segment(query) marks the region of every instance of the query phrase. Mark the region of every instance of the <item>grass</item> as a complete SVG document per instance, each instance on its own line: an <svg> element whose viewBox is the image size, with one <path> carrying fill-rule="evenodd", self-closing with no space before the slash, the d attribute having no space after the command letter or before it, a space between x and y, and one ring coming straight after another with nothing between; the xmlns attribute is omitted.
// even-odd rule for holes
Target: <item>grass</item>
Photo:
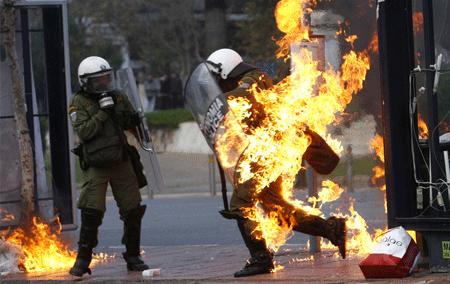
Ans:
<svg viewBox="0 0 450 284"><path fill-rule="evenodd" d="M362 175L371 176L373 175L372 168L377 164L375 160L370 156L365 156L361 157L355 158L353 160L353 174L356 175ZM341 176L345 176L346 170L346 164L342 158L341 161L336 168L330 175L330 176L334 177Z"/></svg>
<svg viewBox="0 0 450 284"><path fill-rule="evenodd" d="M163 110L149 113L146 113L146 117L149 127L155 129L155 128L160 129L174 129L178 128L179 124L185 122L189 121L193 121L194 119L190 112L186 109L171 109L167 110Z"/></svg>

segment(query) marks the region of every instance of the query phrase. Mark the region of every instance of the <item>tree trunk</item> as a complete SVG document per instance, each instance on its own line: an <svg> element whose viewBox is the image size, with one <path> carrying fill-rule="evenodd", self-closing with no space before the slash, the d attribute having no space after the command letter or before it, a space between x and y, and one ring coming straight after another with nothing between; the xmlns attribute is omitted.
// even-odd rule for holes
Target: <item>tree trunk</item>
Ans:
<svg viewBox="0 0 450 284"><path fill-rule="evenodd" d="M226 16L226 5L225 0L205 0L205 21L206 43L206 52L208 55L214 51L221 48L226 48L228 43L227 41Z"/></svg>
<svg viewBox="0 0 450 284"><path fill-rule="evenodd" d="M29 224L33 215L35 209L33 200L34 196L34 165L32 145L29 133L29 129L27 124L26 113L27 112L22 83L22 78L18 62L18 58L16 50L15 30L16 22L16 16L14 4L15 0L4 0L1 12L2 21L1 26L4 36L4 43L6 54L9 60L9 65L11 73L14 116L16 123L16 130L18 141L22 174L21 187L21 196L22 204L20 221L22 225Z"/></svg>

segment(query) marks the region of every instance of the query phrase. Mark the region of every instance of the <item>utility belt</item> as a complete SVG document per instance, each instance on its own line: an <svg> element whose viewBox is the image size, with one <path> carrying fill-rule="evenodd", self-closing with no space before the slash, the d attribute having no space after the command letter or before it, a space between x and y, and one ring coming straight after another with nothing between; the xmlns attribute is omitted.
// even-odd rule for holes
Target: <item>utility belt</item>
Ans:
<svg viewBox="0 0 450 284"><path fill-rule="evenodd" d="M121 162L127 161L128 157L127 150L125 146L125 143L120 136L101 136L91 140L78 145L72 152L79 157L80 163L80 168L83 170L87 170L87 168L91 166L100 168L109 167Z"/></svg>
<svg viewBox="0 0 450 284"><path fill-rule="evenodd" d="M90 166L102 168L106 167L110 167L118 163L131 159L132 167L137 179L139 188L141 188L147 185L147 179L143 172L144 168L140 160L139 154L136 148L123 141L120 136L116 136L112 137L101 137L78 145L76 148L72 149L72 152L79 157L80 168L85 172Z"/></svg>

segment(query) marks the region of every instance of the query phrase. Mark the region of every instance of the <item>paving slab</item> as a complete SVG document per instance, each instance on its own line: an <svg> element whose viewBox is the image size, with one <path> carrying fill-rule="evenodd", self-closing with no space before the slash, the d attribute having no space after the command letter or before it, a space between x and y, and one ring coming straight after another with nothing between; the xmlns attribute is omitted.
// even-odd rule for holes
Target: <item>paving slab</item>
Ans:
<svg viewBox="0 0 450 284"><path fill-rule="evenodd" d="M239 282L250 283L272 282L279 283L416 283L450 283L450 274L431 274L425 269L420 270L408 278L398 279L365 280L358 266L360 258L352 256L345 260L337 258L334 251L325 251L321 253L311 254L303 248L293 245L285 246L277 253L275 258L278 264L285 267L274 273L236 279L231 275L245 264L244 260L249 256L244 246L228 245L200 245L194 246L145 247L144 260L153 268L161 268L161 276L153 277L143 277L141 273L135 272L128 272L120 255L121 247L109 247L108 254L117 256L98 263L92 268L93 274L80 278L71 277L66 271L59 271L37 274L20 273L7 275L0 279L0 282L28 283L32 281L45 282L52 281L53 283L74 281L81 282L107 283L138 282L185 283L235 283Z"/></svg>

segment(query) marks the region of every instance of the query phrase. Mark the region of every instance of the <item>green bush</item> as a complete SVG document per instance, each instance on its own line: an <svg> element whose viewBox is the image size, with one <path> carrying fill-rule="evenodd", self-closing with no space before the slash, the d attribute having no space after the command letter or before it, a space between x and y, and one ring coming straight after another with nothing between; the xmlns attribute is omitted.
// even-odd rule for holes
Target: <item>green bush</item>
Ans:
<svg viewBox="0 0 450 284"><path fill-rule="evenodd" d="M378 163L372 158L374 157L370 156L364 156L362 157L354 158L353 163L353 174L356 175L363 175L372 176L373 174L372 168ZM346 172L346 164L342 158L341 161L334 171L332 172L330 176L334 177L341 176L345 176Z"/></svg>
<svg viewBox="0 0 450 284"><path fill-rule="evenodd" d="M148 113L146 115L147 122L150 128L165 129L174 129L178 128L180 123L189 121L193 121L194 119L190 112L186 109L170 109L168 110L164 110Z"/></svg>

